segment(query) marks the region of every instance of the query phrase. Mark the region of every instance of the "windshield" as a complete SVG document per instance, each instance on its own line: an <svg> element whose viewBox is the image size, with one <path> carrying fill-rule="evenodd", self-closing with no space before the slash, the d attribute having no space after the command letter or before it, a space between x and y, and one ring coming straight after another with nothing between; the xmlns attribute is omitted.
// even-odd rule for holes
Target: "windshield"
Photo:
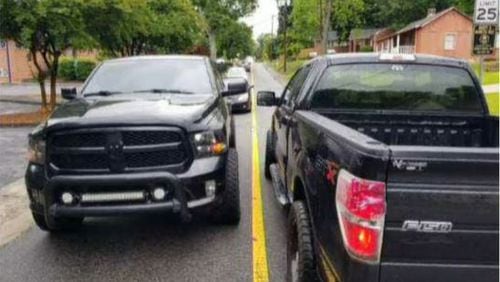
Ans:
<svg viewBox="0 0 500 282"><path fill-rule="evenodd" d="M338 65L329 67L323 75L312 98L311 104L312 108L384 110L398 110L431 111L481 112L482 108L478 93L471 77L467 71L460 68L410 64L352 64L350 65Z"/></svg>
<svg viewBox="0 0 500 282"><path fill-rule="evenodd" d="M86 95L93 93L140 93L144 92L161 93L180 93L184 94L193 93L211 93L212 89L206 66L204 60L184 59L133 59L128 61L109 61L100 66L88 83L84 89L83 94Z"/></svg>
<svg viewBox="0 0 500 282"><path fill-rule="evenodd" d="M230 77L246 77L246 71L242 68L230 68L228 71L227 76Z"/></svg>

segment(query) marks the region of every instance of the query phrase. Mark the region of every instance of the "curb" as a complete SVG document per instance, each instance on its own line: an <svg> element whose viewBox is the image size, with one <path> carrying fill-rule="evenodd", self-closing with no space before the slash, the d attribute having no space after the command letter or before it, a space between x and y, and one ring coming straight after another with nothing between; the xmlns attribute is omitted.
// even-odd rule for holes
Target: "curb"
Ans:
<svg viewBox="0 0 500 282"><path fill-rule="evenodd" d="M263 65L266 70L271 74L273 78L281 84L285 86L286 85L288 80L281 74L279 73L271 66L266 62L263 62Z"/></svg>
<svg viewBox="0 0 500 282"><path fill-rule="evenodd" d="M33 224L30 211L28 206L29 204L28 196L25 188L24 179L21 178L1 188L0 189L0 248L21 235L21 234L30 229Z"/></svg>

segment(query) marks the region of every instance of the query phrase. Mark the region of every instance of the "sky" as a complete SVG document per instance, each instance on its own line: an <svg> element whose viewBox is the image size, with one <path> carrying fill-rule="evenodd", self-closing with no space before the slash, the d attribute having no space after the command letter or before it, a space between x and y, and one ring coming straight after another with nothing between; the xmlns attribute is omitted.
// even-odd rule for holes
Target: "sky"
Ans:
<svg viewBox="0 0 500 282"><path fill-rule="evenodd" d="M256 40L260 34L271 33L271 29L273 28L276 34L277 24L278 24L277 17L278 12L276 0L258 0L258 6L254 13L247 17L243 19L243 22L252 27L253 31L253 36ZM273 22L273 15L274 17L274 25Z"/></svg>

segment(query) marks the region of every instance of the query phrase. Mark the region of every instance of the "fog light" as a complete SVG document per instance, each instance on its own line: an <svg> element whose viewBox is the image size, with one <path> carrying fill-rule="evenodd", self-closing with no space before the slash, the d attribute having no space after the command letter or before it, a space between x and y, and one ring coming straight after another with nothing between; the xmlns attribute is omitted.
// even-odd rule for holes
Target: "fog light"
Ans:
<svg viewBox="0 0 500 282"><path fill-rule="evenodd" d="M211 197L215 196L216 187L216 183L215 180L210 180L205 182L205 189L206 195L207 197Z"/></svg>
<svg viewBox="0 0 500 282"><path fill-rule="evenodd" d="M166 195L166 193L164 189L162 188L155 188L153 191L153 196L154 200L159 201L164 199Z"/></svg>
<svg viewBox="0 0 500 282"><path fill-rule="evenodd" d="M73 203L74 199L73 195L69 192L63 192L61 196L61 200L65 205L69 205Z"/></svg>

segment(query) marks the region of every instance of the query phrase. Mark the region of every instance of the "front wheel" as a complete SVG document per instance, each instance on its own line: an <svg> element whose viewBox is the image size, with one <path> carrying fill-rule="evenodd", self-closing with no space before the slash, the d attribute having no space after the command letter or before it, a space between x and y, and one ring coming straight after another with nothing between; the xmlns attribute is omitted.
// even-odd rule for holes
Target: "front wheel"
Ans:
<svg viewBox="0 0 500 282"><path fill-rule="evenodd" d="M297 201L292 204L289 213L287 239L287 266L286 281L298 282L313 281L318 281L318 277L316 272L315 259L313 245L313 240L309 216L305 204L301 201Z"/></svg>
<svg viewBox="0 0 500 282"><path fill-rule="evenodd" d="M270 166L274 161L273 152L274 150L273 145L272 134L271 130L268 130L266 135L266 139L265 158L265 175L266 179L271 179Z"/></svg>
<svg viewBox="0 0 500 282"><path fill-rule="evenodd" d="M224 190L221 196L221 203L219 204L212 210L211 217L212 222L219 224L236 225L239 223L241 215L240 204L238 166L238 156L236 150L231 148L228 152L228 154L225 171L225 177Z"/></svg>

